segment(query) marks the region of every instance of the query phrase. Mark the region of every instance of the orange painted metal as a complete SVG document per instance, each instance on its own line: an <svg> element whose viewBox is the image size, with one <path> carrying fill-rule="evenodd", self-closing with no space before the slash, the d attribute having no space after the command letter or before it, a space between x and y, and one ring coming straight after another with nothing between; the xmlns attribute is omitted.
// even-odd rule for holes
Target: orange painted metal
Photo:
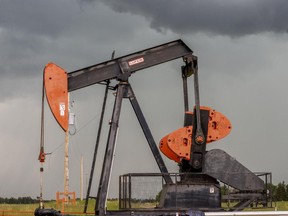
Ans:
<svg viewBox="0 0 288 216"><path fill-rule="evenodd" d="M173 160L178 163L182 160L180 159L190 160L191 155L192 139L193 126L188 126L179 129L167 135L161 139L159 147L162 153L166 155L169 159ZM232 128L230 121L222 114L208 107L201 106L200 109L203 110L208 110L209 112L208 130L206 143L210 143L218 140L223 138L229 134Z"/></svg>
<svg viewBox="0 0 288 216"><path fill-rule="evenodd" d="M204 110L209 110L209 119L208 126L207 141L205 142L209 143L215 141L216 141L225 137L231 132L232 128L231 122L230 122L228 118L221 113L212 109L211 108L202 106L201 109Z"/></svg>
<svg viewBox="0 0 288 216"><path fill-rule="evenodd" d="M42 151L40 151L40 153L38 157L38 160L41 162L39 163L44 163L45 161L46 156L44 152Z"/></svg>
<svg viewBox="0 0 288 216"><path fill-rule="evenodd" d="M168 158L177 162L180 162L180 157L169 148L168 143L168 138L170 134L168 135L167 135L161 139L159 147L160 149Z"/></svg>
<svg viewBox="0 0 288 216"><path fill-rule="evenodd" d="M68 108L68 83L67 74L65 70L53 63L48 63L44 69L44 82L46 95L49 106L54 116L58 123L65 132L68 130L68 113L69 115Z"/></svg>

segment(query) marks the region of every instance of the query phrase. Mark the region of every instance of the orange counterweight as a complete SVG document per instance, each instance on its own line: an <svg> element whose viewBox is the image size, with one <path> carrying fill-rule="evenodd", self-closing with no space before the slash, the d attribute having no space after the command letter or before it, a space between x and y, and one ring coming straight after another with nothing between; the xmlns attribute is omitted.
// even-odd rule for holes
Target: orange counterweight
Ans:
<svg viewBox="0 0 288 216"><path fill-rule="evenodd" d="M162 153L166 155L169 159L173 160L178 163L182 160L180 159L190 160L192 143L192 138L193 126L186 126L175 131L169 134L162 138L160 142L159 147ZM209 112L208 130L207 133L206 143L210 143L218 140L223 138L229 134L232 128L230 121L221 113L214 110L208 107L202 106L199 108L202 110L208 110Z"/></svg>
<svg viewBox="0 0 288 216"><path fill-rule="evenodd" d="M53 114L55 118L63 130L66 131L68 130L68 116L69 112L68 107L68 83L67 74L64 69L60 68L60 67L53 63L48 63L45 68L44 71L44 82L46 95L48 103Z"/></svg>

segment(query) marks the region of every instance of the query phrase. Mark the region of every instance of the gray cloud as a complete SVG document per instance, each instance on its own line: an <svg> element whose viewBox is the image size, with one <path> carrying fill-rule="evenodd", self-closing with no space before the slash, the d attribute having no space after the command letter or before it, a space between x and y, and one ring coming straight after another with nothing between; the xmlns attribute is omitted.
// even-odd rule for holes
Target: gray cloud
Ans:
<svg viewBox="0 0 288 216"><path fill-rule="evenodd" d="M72 1L68 5L66 1L61 1L57 2L57 5L51 3L47 1L39 1L29 0L25 1L17 0L12 3L8 0L2 0L0 10L0 26L4 29L8 29L16 34L20 32L25 33L32 35L44 35L52 37L57 37L73 24L73 23L77 17L77 12L79 9L76 2Z"/></svg>
<svg viewBox="0 0 288 216"><path fill-rule="evenodd" d="M115 40L115 31L120 30L120 25L110 27L116 22L112 22L113 19L121 21L116 17L120 15L115 13L105 5L94 2L90 4L82 3L82 1L41 1L29 0L24 2L17 0L12 3L6 0L0 1L0 45L1 49L0 56L0 102L16 97L30 96L38 93L42 85L41 81L43 68L50 61L56 62L69 72L83 66L91 65L106 60L110 57L112 52L115 47L120 48L114 44L120 41L128 35L133 35L134 30L129 27L130 25L121 28L123 32L117 34L119 40ZM108 12L113 12L107 17Z"/></svg>
<svg viewBox="0 0 288 216"><path fill-rule="evenodd" d="M164 31L165 29L169 29L178 34L188 33L203 32L211 34L216 34L233 36L242 36L250 34L255 34L263 32L267 32L286 33L288 29L287 22L288 17L287 10L288 2L284 0L278 0L274 1L266 0L243 1L215 0L206 1L188 0L177 1L161 0L155 1L151 0L143 1L116 0L102 1L114 10L121 13L127 13L138 14L145 17L150 23L151 27L159 31Z"/></svg>

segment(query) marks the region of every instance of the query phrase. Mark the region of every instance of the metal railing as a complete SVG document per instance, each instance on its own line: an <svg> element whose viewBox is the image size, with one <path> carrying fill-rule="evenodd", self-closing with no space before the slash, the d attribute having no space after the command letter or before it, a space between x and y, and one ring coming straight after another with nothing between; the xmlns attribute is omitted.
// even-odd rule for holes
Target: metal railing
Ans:
<svg viewBox="0 0 288 216"><path fill-rule="evenodd" d="M119 178L119 209L142 209L157 208L159 207L160 195L164 185L166 184L164 176L169 174L173 182L171 186L175 185L175 190L177 190L177 186L183 182L180 180L184 180L192 175L197 178L197 174L185 173L169 173L165 174L159 173L128 173L130 174L121 175ZM268 188L268 184L272 181L271 173L263 173L254 173L263 179L265 187L263 191L249 191L252 193L257 193L257 199L251 201L250 205L255 201L254 205L260 204L264 207L272 207L272 195L267 188ZM233 202L238 201L238 202L242 199L240 195L237 201L235 198L234 200L232 192L230 192L224 196L222 189L225 184L220 182L222 195L230 205L223 207L229 209L233 209ZM249 198L248 194L245 199ZM245 191L243 198L246 192L247 195L247 191ZM177 194L175 198L177 200ZM221 202L225 202L222 199ZM200 176L204 174L199 174Z"/></svg>

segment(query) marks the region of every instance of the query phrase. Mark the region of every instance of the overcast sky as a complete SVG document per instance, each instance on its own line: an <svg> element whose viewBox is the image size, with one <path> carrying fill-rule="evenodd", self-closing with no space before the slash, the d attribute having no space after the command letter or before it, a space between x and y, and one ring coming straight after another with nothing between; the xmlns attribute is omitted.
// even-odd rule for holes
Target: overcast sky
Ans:
<svg viewBox="0 0 288 216"><path fill-rule="evenodd" d="M36 198L39 194L40 175L38 158L40 141L41 94L43 69L48 62L54 62L69 72L78 69L109 60L114 49L117 57L181 38L192 49L199 59L199 77L201 105L209 106L221 112L229 118L233 126L231 134L223 140L209 145L208 149L219 148L224 150L252 171L265 171L273 173L273 183L288 182L287 154L288 148L286 137L288 129L288 120L285 113L288 109L287 87L288 27L288 2L284 0L215 0L211 1L185 0L179 1L157 0L136 1L122 0L99 1L87 0L25 0L0 0L0 165L0 197L30 196ZM183 61L180 59L133 74L130 81L156 142L169 133L183 126L183 107L182 84L180 69ZM79 198L80 186L80 157L84 156L84 179L87 179L91 165L92 153L94 149L104 90L103 86L96 85L70 93L71 99L75 102L72 111L77 115L77 133L70 137L70 191L76 191ZM112 176L111 197L116 197L113 191L117 191L118 176L130 172L159 172L129 102L124 100L120 121L120 127ZM53 153L46 158L44 177L44 198L55 198L56 191L63 191L63 182L64 134L53 118L46 103L45 110L45 151ZM114 99L113 92L109 92L108 104L104 123L105 129L101 141L95 174L95 183L98 181L103 153L106 142L108 126ZM170 172L178 172L177 164L163 157ZM189 80L190 108L194 105L193 81ZM97 191L94 186L91 193L95 195Z"/></svg>

